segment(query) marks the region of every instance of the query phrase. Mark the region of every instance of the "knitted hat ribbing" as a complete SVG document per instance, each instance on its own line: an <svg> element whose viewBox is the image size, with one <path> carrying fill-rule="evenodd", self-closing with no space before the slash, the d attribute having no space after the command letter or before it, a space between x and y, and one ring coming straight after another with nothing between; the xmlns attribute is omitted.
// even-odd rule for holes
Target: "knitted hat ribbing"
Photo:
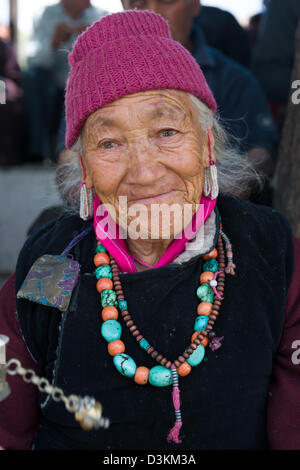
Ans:
<svg viewBox="0 0 300 470"><path fill-rule="evenodd" d="M176 89L190 92L202 100L214 113L216 109L216 102L199 66L190 53L180 44L172 39L167 22L158 14L148 11L139 11L133 10L107 15L96 22L77 38L69 58L69 62L71 67L66 88L66 147L70 149L79 136L82 127L88 116L98 109L126 95L142 91L160 89Z"/></svg>

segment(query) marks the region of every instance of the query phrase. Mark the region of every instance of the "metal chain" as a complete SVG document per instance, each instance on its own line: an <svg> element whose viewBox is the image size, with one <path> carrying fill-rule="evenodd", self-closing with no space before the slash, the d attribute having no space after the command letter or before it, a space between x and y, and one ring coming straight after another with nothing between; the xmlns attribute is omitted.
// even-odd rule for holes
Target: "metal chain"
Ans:
<svg viewBox="0 0 300 470"><path fill-rule="evenodd" d="M82 398L73 394L68 397L65 396L63 390L57 387L53 387L46 378L42 378L36 375L36 373L31 369L27 369L23 368L19 360L15 359L10 359L6 365L6 370L8 374L12 376L16 375L20 375L26 383L31 383L37 386L40 391L49 394L55 402L63 401L67 410L72 413L76 412L80 409L81 403Z"/></svg>
<svg viewBox="0 0 300 470"><path fill-rule="evenodd" d="M46 378L42 378L36 375L36 373L31 369L27 369L23 368L19 360L15 359L10 359L6 365L6 370L7 374L12 376L16 375L20 375L26 383L31 383L37 386L40 391L49 394L55 402L63 401L67 410L72 413L82 412L83 407L88 410L96 404L95 399L87 396L83 397L72 394L70 396L66 397L62 389L52 386ZM109 419L102 417L99 422L94 424L94 429L99 429L99 427L105 428L109 427Z"/></svg>

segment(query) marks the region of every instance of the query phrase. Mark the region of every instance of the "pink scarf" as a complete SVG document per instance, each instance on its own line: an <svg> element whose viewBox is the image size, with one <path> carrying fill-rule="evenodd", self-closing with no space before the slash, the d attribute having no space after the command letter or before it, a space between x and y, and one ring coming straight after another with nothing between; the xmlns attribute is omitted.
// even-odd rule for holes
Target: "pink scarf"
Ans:
<svg viewBox="0 0 300 470"><path fill-rule="evenodd" d="M120 272L137 272L132 256L127 251L125 240L120 237L120 229L107 212L99 215L99 209L102 203L96 194L94 202L94 228L97 239L101 241L103 245L114 258L119 268ZM188 226L183 230L180 236L175 238L154 267L155 268L161 267L171 263L184 251L186 243L188 242L206 220L216 205L216 199L212 200L202 194L199 207Z"/></svg>

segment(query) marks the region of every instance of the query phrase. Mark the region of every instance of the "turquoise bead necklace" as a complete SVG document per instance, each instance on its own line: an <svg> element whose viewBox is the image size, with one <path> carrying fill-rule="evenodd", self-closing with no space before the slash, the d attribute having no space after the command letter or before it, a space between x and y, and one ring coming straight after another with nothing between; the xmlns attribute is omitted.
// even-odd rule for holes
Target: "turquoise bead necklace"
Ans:
<svg viewBox="0 0 300 470"><path fill-rule="evenodd" d="M213 350L215 333L213 331L213 327L219 313L224 290L225 272L233 273L235 266L232 262L232 247L228 238L223 232L220 223L220 232L217 243L217 248L203 256L204 260L200 281L200 285L197 289L196 295L200 300L197 310L198 314L194 326L194 332L189 346L175 361L170 361L152 347L139 331L127 309L127 305L121 285L118 266L113 257L109 255L99 239L94 260L96 267L95 274L98 281L97 288L101 295L102 313L103 323L101 329L101 334L108 344L108 351L113 357L113 362L116 368L122 375L134 379L137 384L145 385L148 381L151 385L158 387L165 387L173 384L173 401L175 410L176 422L168 437L168 441L181 442L178 437L182 422L180 408L178 377L188 375L192 368L200 364L203 360L205 353L205 346L209 343ZM143 350L160 364L149 369L143 366L137 367L135 360L125 353L125 344L121 341L122 325L117 319L120 312L124 322ZM225 250L226 250L229 263L225 268ZM112 284L111 288L104 287Z"/></svg>

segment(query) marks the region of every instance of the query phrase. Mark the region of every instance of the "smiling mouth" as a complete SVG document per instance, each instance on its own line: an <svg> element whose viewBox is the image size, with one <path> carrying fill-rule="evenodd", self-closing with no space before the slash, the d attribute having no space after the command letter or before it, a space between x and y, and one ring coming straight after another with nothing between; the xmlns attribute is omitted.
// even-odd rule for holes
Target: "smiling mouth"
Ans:
<svg viewBox="0 0 300 470"><path fill-rule="evenodd" d="M158 194L153 196L144 198L136 199L128 201L128 202L133 204L137 203L142 204L151 204L158 203L168 198L178 192L179 191L173 190L168 192Z"/></svg>

